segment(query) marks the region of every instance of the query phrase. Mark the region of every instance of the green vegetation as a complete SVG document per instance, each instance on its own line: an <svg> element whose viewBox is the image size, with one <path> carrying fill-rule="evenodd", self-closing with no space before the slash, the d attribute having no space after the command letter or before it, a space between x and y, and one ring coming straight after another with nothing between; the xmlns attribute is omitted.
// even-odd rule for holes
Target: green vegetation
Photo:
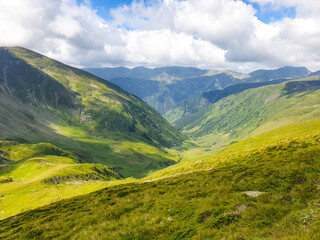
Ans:
<svg viewBox="0 0 320 240"><path fill-rule="evenodd" d="M252 151L259 151L260 147L262 149L282 144L285 144L292 141L297 141L303 139L310 138L318 134L320 130L320 119L315 119L278 128L274 130L253 136L232 144L218 151L208 151L204 148L199 147L191 149L186 149L182 154L183 157L180 163L158 171L154 174L146 178L149 180L170 176L187 172L202 171L211 169L214 166L220 166L225 161L236 158L239 156L245 157L251 154Z"/></svg>
<svg viewBox="0 0 320 240"><path fill-rule="evenodd" d="M231 95L239 93L249 89L259 88L259 87L278 84L283 82L290 81L286 78L284 79L280 79L261 82L243 83L235 84L221 90L215 90L207 92L203 92L203 93L195 97L186 99L178 104L173 108L167 112L164 116L170 123L174 123L181 118L185 117L203 109L207 107L207 106L216 102Z"/></svg>
<svg viewBox="0 0 320 240"><path fill-rule="evenodd" d="M247 90L239 93L228 96L199 110L194 113L181 118L174 122L174 125L183 132L197 139L201 146L206 148L210 151L220 149L231 143L238 141L244 138L268 131L287 125L313 119L320 117L319 103L320 101L320 86L319 75L305 79L299 80ZM174 119L182 113L179 107L176 112L172 111L173 116L167 115L168 119Z"/></svg>
<svg viewBox="0 0 320 240"><path fill-rule="evenodd" d="M266 135L255 136L252 142L258 141L258 143L247 148L249 139L230 146L209 160L202 163L206 166L199 166L197 171L145 182L141 181L110 187L87 195L65 200L0 221L0 237L8 239L38 239L59 238L82 239L214 239L316 239L320 237L319 228L320 220L319 203L320 143L319 120L312 120L286 136L273 140L264 140ZM289 129L284 127L281 132ZM265 141L265 146L259 145ZM269 135L276 134L276 130ZM293 125L292 130L298 127Z"/></svg>
<svg viewBox="0 0 320 240"><path fill-rule="evenodd" d="M185 138L153 109L136 97L124 91L115 85L86 72L63 64L26 49L18 48L0 48L0 112L1 116L0 123L0 130L1 140L9 140L24 143L31 143L48 142L76 154L80 163L97 163L113 167L126 177L133 176L139 178L146 176L154 171L173 164L179 159L177 152L166 149L181 144Z"/></svg>
<svg viewBox="0 0 320 240"><path fill-rule="evenodd" d="M138 67L131 69L123 67L114 68L90 68L84 69L94 74L117 85L142 99L162 114L173 108L179 103L184 100L201 94L204 92L220 89L224 89L230 86L242 83L249 83L266 82L277 79L295 79L305 77L309 75L310 71L304 67L285 67L273 70L260 70L245 74L227 70L211 70L211 71L185 67L164 67L151 69L143 67Z"/></svg>
<svg viewBox="0 0 320 240"><path fill-rule="evenodd" d="M167 115L182 132L191 136L188 140L151 108L139 99L116 86L81 70L70 67L23 48L0 48L0 239L267 239L318 239L320 222L319 198L320 194L320 77L316 76L293 81L279 79L274 82L268 81L279 74L304 75L309 71L304 68L283 68L276 71L258 71L246 76L237 76L233 73L227 79L232 79L269 82L244 84L204 94L187 102ZM217 76L211 73L201 77L205 84L211 84L207 77ZM171 85L180 89L182 84L182 80ZM179 91L182 95L191 91L192 87ZM220 73L222 80L226 77L226 73ZM156 104L159 99L149 98ZM198 69L190 69L189 75ZM173 73L181 68L172 68ZM164 105L173 99L163 101ZM221 81L228 85L233 83Z"/></svg>
<svg viewBox="0 0 320 240"><path fill-rule="evenodd" d="M109 181L123 178L122 176L114 170L99 164L79 164L78 159L75 155L47 143L35 144L20 144L16 142L0 142L0 154L2 161L0 168L0 195L2 196L0 200L0 207L1 211L0 216L1 219L14 215L27 210L42 206L61 199L68 198L73 196L88 193L106 187Z"/></svg>

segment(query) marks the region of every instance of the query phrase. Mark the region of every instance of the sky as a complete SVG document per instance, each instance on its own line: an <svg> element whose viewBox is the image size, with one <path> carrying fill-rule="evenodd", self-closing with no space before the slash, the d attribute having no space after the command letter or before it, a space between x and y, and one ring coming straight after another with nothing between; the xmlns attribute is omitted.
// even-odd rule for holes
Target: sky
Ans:
<svg viewBox="0 0 320 240"><path fill-rule="evenodd" d="M284 66L304 66L313 71L320 70L320 0L143 0L53 0L0 0L0 46L22 46L63 62L78 67L107 67L124 66L128 67L143 66L149 67L172 66L181 66L196 67L204 69L227 69L243 72L248 72L258 69L272 69Z"/></svg>

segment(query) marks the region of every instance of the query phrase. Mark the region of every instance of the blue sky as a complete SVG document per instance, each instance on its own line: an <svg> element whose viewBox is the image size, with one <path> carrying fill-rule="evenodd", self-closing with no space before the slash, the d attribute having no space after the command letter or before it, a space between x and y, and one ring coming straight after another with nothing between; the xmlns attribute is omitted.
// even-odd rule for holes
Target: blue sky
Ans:
<svg viewBox="0 0 320 240"><path fill-rule="evenodd" d="M93 8L97 10L97 14L107 21L111 20L110 9L119 7L120 6L126 4L128 5L131 4L132 0L90 0L91 3Z"/></svg>
<svg viewBox="0 0 320 240"><path fill-rule="evenodd" d="M293 18L295 18L296 14L295 8L293 7L278 7L276 8L270 4L270 3L263 6L260 6L259 4L251 2L248 0L241 0L244 2L251 5L255 8L256 12L256 16L257 16L259 20L265 23L268 23L280 20L286 17ZM132 1L133 0L90 0L91 3L93 8L97 10L97 14L107 21L112 20L110 13L110 9L119 7L120 6L125 5L123 4L130 5Z"/></svg>
<svg viewBox="0 0 320 240"><path fill-rule="evenodd" d="M295 8L293 7L286 7L282 6L276 8L270 4L270 3L263 6L260 6L260 5L256 3L252 3L247 0L242 0L247 4L251 4L256 10L256 15L260 21L265 22L263 23L268 23L280 20L286 17L291 18L295 18L296 14Z"/></svg>

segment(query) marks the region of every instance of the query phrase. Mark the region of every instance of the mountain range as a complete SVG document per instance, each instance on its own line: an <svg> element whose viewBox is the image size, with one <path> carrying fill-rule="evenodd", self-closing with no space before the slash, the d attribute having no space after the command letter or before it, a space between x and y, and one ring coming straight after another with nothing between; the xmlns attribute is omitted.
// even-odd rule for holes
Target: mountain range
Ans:
<svg viewBox="0 0 320 240"><path fill-rule="evenodd" d="M140 67L130 69L122 67L116 68L89 68L83 69L113 83L134 94L143 100L162 114L165 114L168 110L172 109L175 105L188 98L197 96L204 92L215 90L221 90L229 86L242 83L262 82L279 79L289 79L300 78L308 76L311 72L304 67L285 67L274 70L258 70L247 74L243 74L232 71L216 71L202 70L193 68L175 67L167 67L151 69Z"/></svg>
<svg viewBox="0 0 320 240"><path fill-rule="evenodd" d="M21 47L1 47L0 55L0 239L316 239L320 238L319 226L320 222L319 200L320 196L320 72L312 73L304 67L285 67L274 70L259 70L245 74L232 71L203 70L195 68L169 67L150 69L142 67L131 69L122 67L116 68L80 70ZM163 115L156 111L151 106L156 107ZM95 72L96 76L86 71Z"/></svg>

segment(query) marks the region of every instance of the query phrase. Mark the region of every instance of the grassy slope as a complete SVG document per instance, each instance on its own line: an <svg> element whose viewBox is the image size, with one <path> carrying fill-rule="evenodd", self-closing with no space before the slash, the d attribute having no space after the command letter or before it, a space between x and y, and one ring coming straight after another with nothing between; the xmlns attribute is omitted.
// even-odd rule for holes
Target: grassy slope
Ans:
<svg viewBox="0 0 320 240"><path fill-rule="evenodd" d="M290 124L271 131L265 132L240 141L232 144L217 151L205 151L201 148L196 148L193 150L188 149L184 152L182 152L183 159L180 163L158 171L154 174L146 178L149 180L171 176L177 174L184 173L184 172L209 170L213 165L218 166L223 162L229 159L232 159L240 155L244 157L250 155L250 152L255 151L260 148L260 149L287 143L291 141L302 139L319 134L320 128L320 119L315 119L313 120L307 121L300 123Z"/></svg>
<svg viewBox="0 0 320 240"><path fill-rule="evenodd" d="M320 93L319 86L301 86L295 89L292 83L296 85L299 83L315 83L319 85L319 76L315 76L307 79L252 89L224 98L217 102L193 114L179 120L175 124L176 127L195 138L198 143L208 151L220 149L234 141L238 141L243 138L275 129L279 127L320 117L319 105L320 99Z"/></svg>
<svg viewBox="0 0 320 240"><path fill-rule="evenodd" d="M46 143L36 144L19 144L15 142L0 142L0 195L2 196L0 202L0 219L10 216L15 215L21 212L48 204L52 202L78 195L88 193L106 187L109 183L107 181L121 179L121 176L116 172L100 164L79 164L77 157L73 154Z"/></svg>
<svg viewBox="0 0 320 240"><path fill-rule="evenodd" d="M0 63L4 66L2 70L4 74L0 76L0 131L2 140L13 140L21 142L49 142L75 153L79 156L79 162L99 163L115 167L125 176L143 177L158 169L174 164L179 159L176 152L163 148L181 144L183 137L157 113L145 103L114 85L83 71L65 65L23 48L1 48L1 56ZM20 90L25 88L25 92ZM8 82L6 87L5 80Z"/></svg>
<svg viewBox="0 0 320 240"><path fill-rule="evenodd" d="M260 82L256 82L240 83L227 87L222 90L216 90L207 92L203 92L203 93L195 97L186 99L178 104L173 108L168 111L164 116L169 122L173 124L180 119L192 114L205 108L209 105L214 103L233 94L237 94L246 90L260 87L269 85L273 85L288 81L290 79L276 79L278 80L273 80Z"/></svg>
<svg viewBox="0 0 320 240"><path fill-rule="evenodd" d="M51 77L76 94L82 108L77 110L82 112L82 123L87 122L89 129L93 131L106 132L120 132L130 136L136 138L162 146L170 146L182 140L180 136L173 127L168 124L157 112L142 101L134 96L124 91L117 86L101 79L81 70L68 66L22 48L9 48L9 51L29 64Z"/></svg>
<svg viewBox="0 0 320 240"><path fill-rule="evenodd" d="M229 146L223 151L204 163L193 163L198 165L193 170L207 170L183 174L150 182L140 182L140 184L128 184L111 187L86 195L66 200L4 220L0 222L0 237L8 239L45 239L49 238L94 239L110 238L115 239L231 239L318 239L320 235L319 229L320 221L319 203L320 165L320 120L314 120L281 128ZM249 197L244 191L259 191L265 193L257 197Z"/></svg>

